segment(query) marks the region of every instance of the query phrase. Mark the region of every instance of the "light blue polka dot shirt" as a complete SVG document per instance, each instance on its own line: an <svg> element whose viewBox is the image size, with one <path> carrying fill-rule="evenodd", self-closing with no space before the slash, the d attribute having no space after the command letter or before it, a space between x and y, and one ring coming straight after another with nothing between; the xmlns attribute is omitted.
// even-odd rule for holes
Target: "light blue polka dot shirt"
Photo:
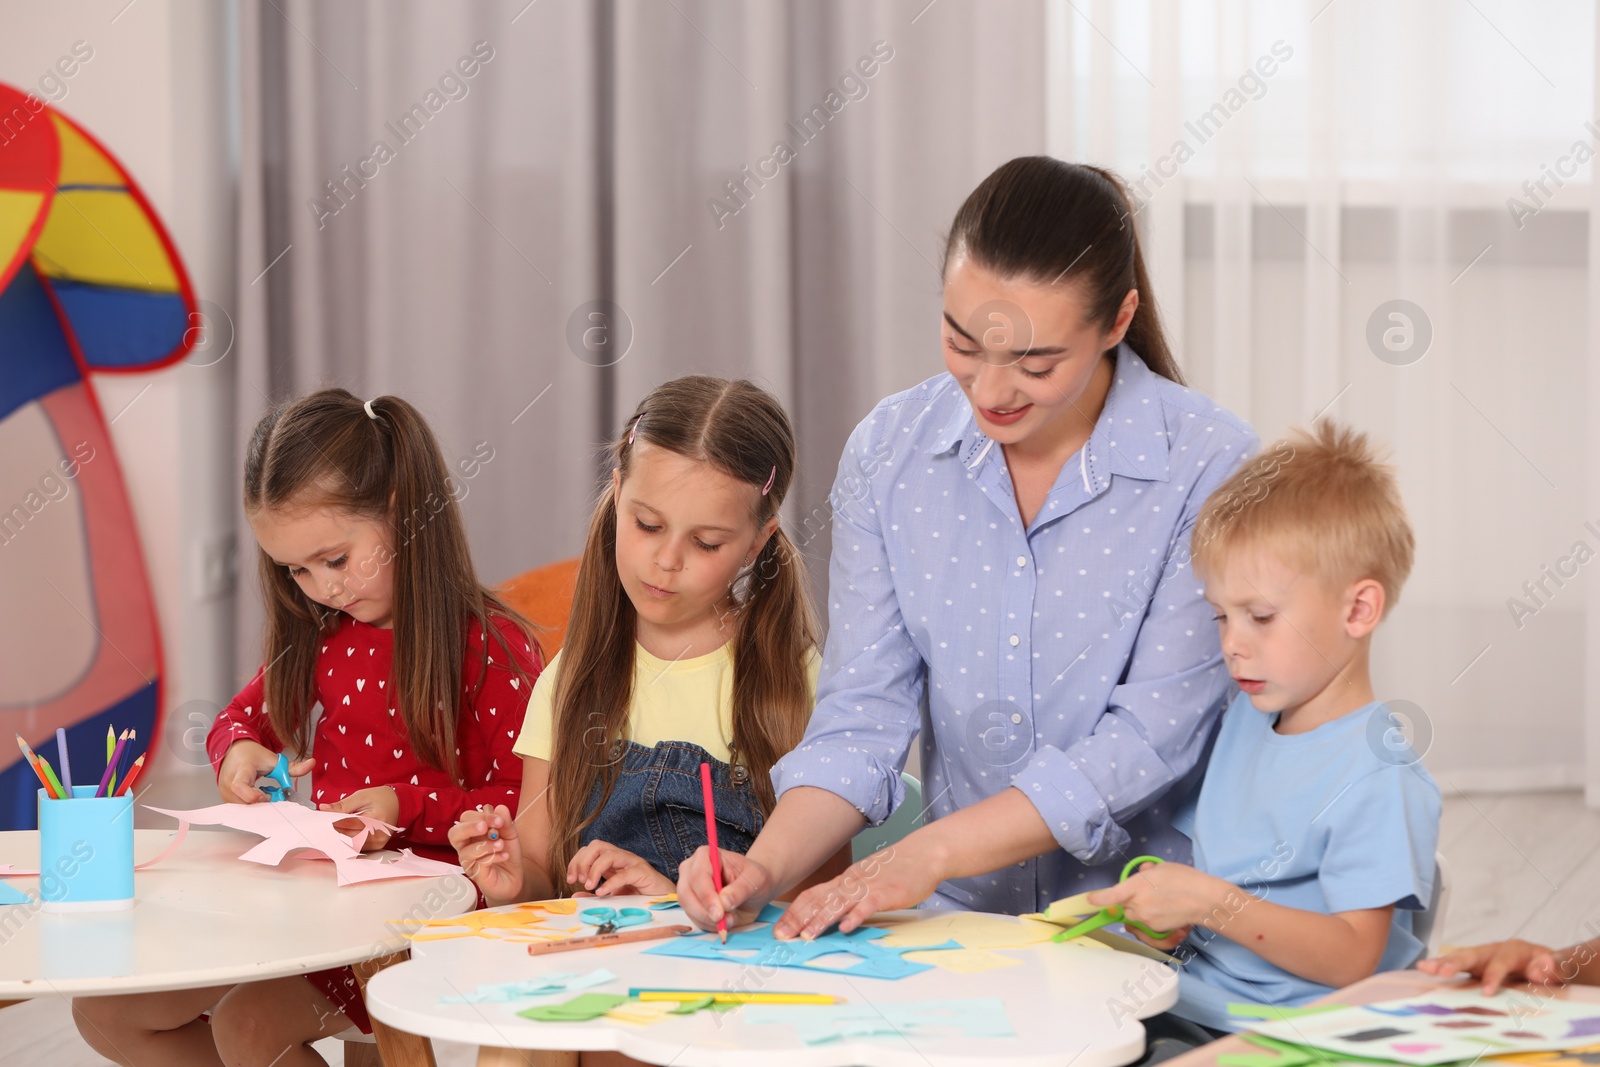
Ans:
<svg viewBox="0 0 1600 1067"><path fill-rule="evenodd" d="M945 881L928 905L1026 914L1065 896L1113 883L1126 860L1145 853L1187 861L1189 841L1170 825L1174 808L1192 793L1233 683L1222 664L1215 621L1188 562L1188 537L1203 501L1260 443L1246 423L1202 395L1156 375L1123 344L1106 403L1086 446L1067 462L1031 525L1023 527L1003 451L982 432L959 385L946 373L884 400L851 434L834 483L828 632L815 712L802 743L773 769L777 791L812 785L844 797L876 826L904 797L899 773L920 730L926 818L932 820L1015 786L1033 802L1061 849L988 875Z"/></svg>

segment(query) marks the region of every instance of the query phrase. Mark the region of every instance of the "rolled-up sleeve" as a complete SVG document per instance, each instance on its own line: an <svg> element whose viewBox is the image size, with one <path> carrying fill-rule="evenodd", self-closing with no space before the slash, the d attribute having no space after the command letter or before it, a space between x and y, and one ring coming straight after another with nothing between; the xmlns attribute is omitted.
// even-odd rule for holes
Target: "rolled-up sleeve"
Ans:
<svg viewBox="0 0 1600 1067"><path fill-rule="evenodd" d="M1124 675L1113 688L1104 712L1088 734L1066 748L1042 747L1011 783L1032 801L1061 847L1088 866L1130 856L1134 843L1122 822L1146 809L1201 763L1234 688L1216 641L1214 613L1204 597L1204 585L1190 566L1190 538L1200 509L1208 497L1256 447L1252 435L1199 462L1194 486L1172 547L1147 602L1140 602L1136 588L1126 588L1115 610L1121 626L1138 627Z"/></svg>
<svg viewBox="0 0 1600 1067"><path fill-rule="evenodd" d="M926 667L905 626L875 504L873 478L879 473L875 457L885 454L877 420L871 418L857 427L845 449L830 498L833 514L833 543L829 573L829 631L819 679L817 705L801 744L773 767L773 781L778 795L797 786L813 786L832 792L850 802L874 826L884 821L903 800L904 790L900 776L912 738L920 726L920 707L926 684Z"/></svg>

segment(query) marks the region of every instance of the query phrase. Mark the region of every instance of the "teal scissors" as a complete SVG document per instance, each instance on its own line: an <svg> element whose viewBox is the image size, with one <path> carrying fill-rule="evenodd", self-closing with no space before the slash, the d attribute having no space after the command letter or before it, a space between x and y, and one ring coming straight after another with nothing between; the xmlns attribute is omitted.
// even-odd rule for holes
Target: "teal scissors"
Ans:
<svg viewBox="0 0 1600 1067"><path fill-rule="evenodd" d="M1110 905L1086 919L1054 935L1052 940L1057 942L1073 939L1113 923L1124 922L1156 940L1164 940L1172 935L1173 931L1163 932L1155 931L1141 923L1124 919L1124 909L1119 905ZM1123 868L1119 881L1126 881L1140 865L1147 863L1163 864L1162 858L1151 856L1139 856L1129 861Z"/></svg>
<svg viewBox="0 0 1600 1067"><path fill-rule="evenodd" d="M620 909L605 907L583 909L579 914L580 919L584 924L597 926L596 935L612 934L621 927L645 924L653 920L650 911L641 908L627 907Z"/></svg>

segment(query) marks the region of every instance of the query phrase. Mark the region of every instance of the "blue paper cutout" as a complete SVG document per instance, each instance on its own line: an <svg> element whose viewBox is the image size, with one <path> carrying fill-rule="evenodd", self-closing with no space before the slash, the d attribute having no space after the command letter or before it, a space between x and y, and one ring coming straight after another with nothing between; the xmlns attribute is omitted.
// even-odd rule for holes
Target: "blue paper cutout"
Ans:
<svg viewBox="0 0 1600 1067"><path fill-rule="evenodd" d="M924 1038L956 1031L968 1038L1011 1038L1016 1036L999 997L972 999L936 1000L878 1004L806 1005L746 1005L741 1014L745 1025L792 1024L798 1036L810 1046L838 1040L879 1036Z"/></svg>
<svg viewBox="0 0 1600 1067"><path fill-rule="evenodd" d="M607 969L598 969L583 975L568 973L552 974L529 980L479 985L474 993L440 998L442 1003L497 1003L586 989L615 980L616 976Z"/></svg>
<svg viewBox="0 0 1600 1067"><path fill-rule="evenodd" d="M899 979L931 969L931 965L904 960L901 953L947 949L961 949L961 945L954 940L938 945L892 948L874 943L887 932L878 928L861 927L847 934L834 930L809 941L802 940L780 941L774 938L771 924L758 929L742 930L728 935L726 945L720 944L715 934L671 939L645 950L645 954L702 959L751 965L792 967L820 972L889 979ZM816 965L817 958L843 952L859 957L859 962L847 967ZM783 911L770 905L761 912L761 920L770 923Z"/></svg>
<svg viewBox="0 0 1600 1067"><path fill-rule="evenodd" d="M26 904L33 902L31 897L3 881L0 881L0 905Z"/></svg>

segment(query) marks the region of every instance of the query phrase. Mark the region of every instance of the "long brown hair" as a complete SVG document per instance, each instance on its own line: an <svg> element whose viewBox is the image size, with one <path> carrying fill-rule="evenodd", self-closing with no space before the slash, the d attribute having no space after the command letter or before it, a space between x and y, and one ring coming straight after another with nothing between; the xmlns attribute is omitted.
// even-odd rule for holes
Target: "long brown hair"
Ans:
<svg viewBox="0 0 1600 1067"><path fill-rule="evenodd" d="M1137 289L1140 300L1124 339L1153 372L1180 384L1184 381L1165 336L1134 221L1132 205L1120 180L1109 170L1043 156L1018 157L998 167L967 197L955 216L945 247L944 268L959 253L1001 275L1042 282L1077 281L1083 286L1092 323L1109 330L1129 289Z"/></svg>
<svg viewBox="0 0 1600 1067"><path fill-rule="evenodd" d="M375 564L394 567L392 690L412 748L427 765L457 778L456 725L463 697L465 648L471 620L477 619L484 636L479 677L481 686L492 636L501 649L500 660L526 678L490 615L511 619L534 642L529 623L477 580L462 520L437 440L418 410L401 398L386 395L370 402L372 417L358 397L334 387L279 405L257 422L246 454L244 501L246 512L327 507L387 525L393 550ZM265 699L270 722L277 736L300 754L309 752L309 716L315 701L315 672L322 636L337 627L340 614L307 598L287 570L259 551L259 574L265 605Z"/></svg>
<svg viewBox="0 0 1600 1067"><path fill-rule="evenodd" d="M635 668L635 612L618 575L616 564L617 512L611 480L607 478L593 515L580 564L568 630L555 685L549 798L552 820L550 871L559 884L582 834L609 797L617 776L616 747L626 734ZM733 759L746 767L761 810L769 813L776 801L769 773L773 765L800 742L813 707L807 657L818 645L818 624L808 596L805 564L795 545L779 527L734 589L737 628L733 639ZM753 517L758 527L777 514L795 475L795 445L790 419L775 398L748 381L689 375L663 384L644 399L610 448L611 466L626 480L635 449L643 442L707 464L758 489L771 482L770 492L757 497ZM596 782L602 783L600 804L591 812L585 809Z"/></svg>

